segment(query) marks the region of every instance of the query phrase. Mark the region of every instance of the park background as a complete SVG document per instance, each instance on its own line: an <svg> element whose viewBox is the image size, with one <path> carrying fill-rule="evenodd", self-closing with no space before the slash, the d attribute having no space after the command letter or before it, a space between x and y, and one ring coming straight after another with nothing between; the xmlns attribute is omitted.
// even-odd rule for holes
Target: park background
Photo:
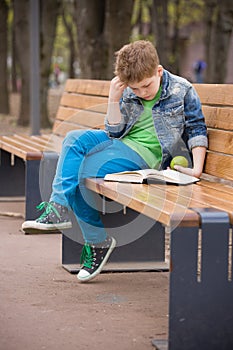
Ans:
<svg viewBox="0 0 233 350"><path fill-rule="evenodd" d="M114 53L126 43L139 39L146 39L153 42L159 53L161 64L173 73L180 75L195 83L197 78L194 71L195 64L199 60L204 62L202 81L206 83L233 83L233 37L232 33L233 23L233 2L229 0L188 0L83 0L39 0L39 8L40 48L39 52L40 72L40 124L42 129L50 129L55 115L64 84L67 78L111 79L113 75ZM9 133L19 127L27 128L30 123L30 31L33 24L30 24L30 0L0 0L0 7L0 91L0 109L1 133Z"/></svg>
<svg viewBox="0 0 233 350"><path fill-rule="evenodd" d="M83 349L142 350L151 348L151 338L167 338L168 309L168 272L161 272L116 274L103 274L95 281L83 287L78 284L76 278L62 269L59 253L61 247L59 235L23 235L19 230L24 219L22 215L9 218L4 212L23 213L23 203L1 202L0 210L4 215L0 216L2 230L0 243L1 259L1 276L0 349L9 350L66 349L70 350ZM40 24L41 132L49 132L56 112L66 79L72 77L107 79L112 77L114 52L127 42L141 38L151 40L157 47L164 67L187 78L191 81L195 81L193 63L201 57L206 63L204 82L223 83L233 83L233 46L232 27L233 19L232 0L215 1L189 0L80 0L74 1L40 0ZM0 0L0 127L0 134L21 133L30 133L30 82L29 14L30 0Z"/></svg>

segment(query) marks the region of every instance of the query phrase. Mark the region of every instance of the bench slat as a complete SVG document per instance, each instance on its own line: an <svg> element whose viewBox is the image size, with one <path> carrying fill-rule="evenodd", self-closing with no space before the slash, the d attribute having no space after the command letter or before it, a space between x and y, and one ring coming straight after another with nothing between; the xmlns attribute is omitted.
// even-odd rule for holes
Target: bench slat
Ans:
<svg viewBox="0 0 233 350"><path fill-rule="evenodd" d="M42 158L43 152L48 151L56 151L56 145L54 146L53 140L46 137L33 136L23 135L15 135L11 136L2 136L0 139L0 147L6 151L19 157L25 160L37 160Z"/></svg>
<svg viewBox="0 0 233 350"><path fill-rule="evenodd" d="M13 137L3 136L1 142L10 146L18 147L26 152L36 152L41 150L33 146L28 145L24 142L22 142Z"/></svg>
<svg viewBox="0 0 233 350"><path fill-rule="evenodd" d="M155 191L161 191L166 192L166 199L174 200L183 205L189 205L190 207L189 201L194 200L201 204L202 203L205 207L207 202L211 201L213 207L217 207L217 205L220 205L222 210L228 210L233 212L233 204L232 200L233 194L233 188L228 187L228 193L220 190L220 187L216 189L213 187L208 187L204 185L202 181L192 186L188 185L189 186L179 186L151 184ZM171 193L177 197L170 197ZM182 202L182 198L187 198L185 199Z"/></svg>
<svg viewBox="0 0 233 350"><path fill-rule="evenodd" d="M37 149L37 150L44 151L48 145L48 141L41 139L36 140L31 137L27 135L18 135L16 134L11 137L12 140L17 141L21 144L21 143L25 145L33 148L33 147Z"/></svg>
<svg viewBox="0 0 233 350"><path fill-rule="evenodd" d="M93 125L104 125L104 122L105 114L95 112L87 110L81 110L75 109L77 110L71 109L67 110L66 108L60 108L60 111L56 119L59 120L64 120L69 122L76 123L79 125L83 125L89 127L91 126L94 127Z"/></svg>
<svg viewBox="0 0 233 350"><path fill-rule="evenodd" d="M212 182L208 180L202 179L200 183L202 187L214 188L218 192L216 196L217 198L222 195L221 194L222 192L225 193L231 193L231 192L233 189L233 183L232 186L221 183Z"/></svg>
<svg viewBox="0 0 233 350"><path fill-rule="evenodd" d="M233 108L231 107L217 107L203 106L202 108L207 126L212 128L229 130L233 131Z"/></svg>
<svg viewBox="0 0 233 350"><path fill-rule="evenodd" d="M213 105L224 105L233 106L233 84L194 84L194 86L197 92L200 96L200 97L202 104Z"/></svg>
<svg viewBox="0 0 233 350"><path fill-rule="evenodd" d="M33 150L29 147L23 146L23 145L19 147L19 144L12 142L7 142L0 138L0 148L24 160L38 160L42 158L42 152Z"/></svg>
<svg viewBox="0 0 233 350"><path fill-rule="evenodd" d="M201 182L196 184L191 191L190 186L182 186L182 188L179 187L181 186L169 186L170 190L169 188L168 191L174 193L178 196L186 197L188 201L189 200L195 200L204 205L208 202L208 203L212 202L211 203L212 206L217 207L217 205L220 205L222 210L228 210L233 212L233 204L232 199L233 193L233 189L229 187L229 191L228 193L220 191L220 188L217 189L209 187L202 185L202 180Z"/></svg>
<svg viewBox="0 0 233 350"><path fill-rule="evenodd" d="M171 200L175 200L179 196L184 197L190 208L195 207L199 207L206 208L206 206L225 211L229 213L230 219L233 225L233 207L232 203L233 189L231 189L231 194L222 193L218 190L213 189L203 186L202 187L201 183L195 185L192 192L186 187L182 190L179 189L179 186L170 186L168 197ZM172 192L175 195L172 198ZM158 185L157 190L158 192Z"/></svg>
<svg viewBox="0 0 233 350"><path fill-rule="evenodd" d="M107 109L107 103L108 99L104 97L92 96L83 95L67 94L63 94L63 95L60 102L62 106L66 106L81 109L88 109L95 110L96 107L98 111L102 110L104 114L105 113Z"/></svg>
<svg viewBox="0 0 233 350"><path fill-rule="evenodd" d="M207 152L205 165L204 168L204 173L228 180L233 180L233 157L229 155L224 154L220 154L209 152Z"/></svg>
<svg viewBox="0 0 233 350"><path fill-rule="evenodd" d="M72 123L68 123L64 121L56 121L55 120L54 125L53 133L57 135L64 136L68 133L67 132L74 130L92 128L99 129L103 129L103 126L101 125L91 125L91 122L89 126L80 125Z"/></svg>
<svg viewBox="0 0 233 350"><path fill-rule="evenodd" d="M43 134L39 137L41 138L45 140L49 140L51 136L51 134ZM32 136L30 137L35 138L39 136Z"/></svg>
<svg viewBox="0 0 233 350"><path fill-rule="evenodd" d="M66 92L70 92L82 94L93 95L100 96L104 96L108 97L110 84L110 81L102 80L98 80L78 79L68 79L65 86L65 90Z"/></svg>
<svg viewBox="0 0 233 350"><path fill-rule="evenodd" d="M233 155L233 132L231 131L218 130L209 128L208 131L209 141L209 145L208 149L211 151L221 152L226 154Z"/></svg>

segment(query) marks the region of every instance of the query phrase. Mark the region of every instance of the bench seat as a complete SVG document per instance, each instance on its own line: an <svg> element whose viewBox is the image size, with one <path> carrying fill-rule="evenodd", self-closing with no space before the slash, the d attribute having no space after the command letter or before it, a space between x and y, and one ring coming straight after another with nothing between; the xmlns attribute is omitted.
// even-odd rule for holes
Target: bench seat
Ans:
<svg viewBox="0 0 233 350"><path fill-rule="evenodd" d="M87 187L93 191L99 193L104 196L120 203L125 206L144 214L160 222L166 226L171 227L174 221L181 220L183 225L198 226L200 221L190 208L196 207L201 208L211 208L226 211L229 215L231 224L233 224L233 206L232 202L233 194L233 187L223 184L217 184L204 180L199 183L182 187L180 186L150 184L149 186L145 184L133 184L110 182L106 182L102 179L86 179Z"/></svg>

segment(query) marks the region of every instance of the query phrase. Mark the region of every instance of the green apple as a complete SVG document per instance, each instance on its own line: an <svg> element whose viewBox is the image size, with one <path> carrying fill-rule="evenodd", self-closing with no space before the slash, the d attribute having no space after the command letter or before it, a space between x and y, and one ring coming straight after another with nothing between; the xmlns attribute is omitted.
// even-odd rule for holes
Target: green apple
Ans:
<svg viewBox="0 0 233 350"><path fill-rule="evenodd" d="M174 167L176 165L178 165L184 167L188 167L188 162L187 158L186 158L183 156L176 156L171 160L170 164L170 168L175 170Z"/></svg>

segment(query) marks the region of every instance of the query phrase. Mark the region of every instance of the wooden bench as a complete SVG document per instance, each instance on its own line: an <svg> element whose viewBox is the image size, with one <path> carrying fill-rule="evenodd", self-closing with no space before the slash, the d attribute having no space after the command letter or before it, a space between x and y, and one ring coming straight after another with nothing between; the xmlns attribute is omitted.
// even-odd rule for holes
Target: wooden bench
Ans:
<svg viewBox="0 0 233 350"><path fill-rule="evenodd" d="M38 136L16 135L0 137L1 162L0 177L2 185L0 191L0 196L10 196L25 195L26 199L25 215L26 219L34 219L37 215L34 209L40 199L40 187L43 187L42 182L39 187L39 171L42 166L42 162L51 158L51 163L56 159L60 151L62 141L67 132L74 129L93 128L103 128L104 118L104 112L106 107L109 85L109 81L96 81L94 84L93 81L85 80L85 82L78 80L68 80L66 86L65 90L62 96L51 134Z"/></svg>
<svg viewBox="0 0 233 350"><path fill-rule="evenodd" d="M233 276L232 265L233 261L232 244L233 202L233 85L201 85L195 86L200 96L208 127L209 147L205 163L204 171L201 182L183 187L179 186L167 186L155 184L145 185L104 182L102 179L87 179L87 186L92 190L125 206L143 214L155 220L170 229L170 277L169 300L169 340L153 340L153 345L158 349L181 350L212 349L233 349L233 293Z"/></svg>
<svg viewBox="0 0 233 350"><path fill-rule="evenodd" d="M117 239L127 236L130 232L139 231L137 240L133 237L129 238L129 244L120 247L112 262L119 265L126 257L127 265L132 262L130 269L138 270L138 265L146 269L166 268L164 250L165 244L164 237L165 230L170 231L170 277L169 300L169 350L198 349L228 349L233 347L232 329L233 325L232 238L233 208L233 85L211 85L201 84L195 86L200 96L208 127L209 141L209 149L206 159L204 172L201 182L194 185L184 186L141 185L106 183L101 179L87 179L87 186L96 193L97 198L104 223L112 233L118 235ZM42 200L48 200L62 140L68 131L80 128L103 128L103 121L106 110L109 87L109 81L68 80L59 107L51 135L33 136L17 135L0 138L1 160L0 177L1 185L0 196L26 195L26 219L33 219L39 215L33 208ZM81 234L74 223L74 229L63 236L62 253L62 263L70 272L76 272L79 264ZM168 343L154 341L154 345L164 347ZM143 250L145 255L140 255Z"/></svg>

